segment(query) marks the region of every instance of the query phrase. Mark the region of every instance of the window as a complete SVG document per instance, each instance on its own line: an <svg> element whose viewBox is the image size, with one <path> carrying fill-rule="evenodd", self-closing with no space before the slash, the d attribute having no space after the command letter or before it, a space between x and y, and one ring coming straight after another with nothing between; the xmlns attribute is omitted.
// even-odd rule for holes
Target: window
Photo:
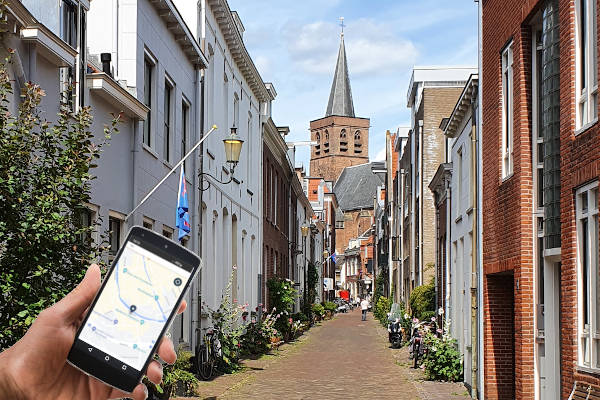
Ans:
<svg viewBox="0 0 600 400"><path fill-rule="evenodd" d="M60 67L59 70L60 92L60 99L61 105L68 107L69 111L74 111L73 104L73 99L75 95L75 85L74 68L70 67Z"/></svg>
<svg viewBox="0 0 600 400"><path fill-rule="evenodd" d="M239 98L237 93L235 93L234 96L233 113L234 111L234 127L239 128Z"/></svg>
<svg viewBox="0 0 600 400"><path fill-rule="evenodd" d="M502 177L505 178L511 175L513 171L513 67L512 69L513 58L512 41L502 53L502 129Z"/></svg>
<svg viewBox="0 0 600 400"><path fill-rule="evenodd" d="M325 153L329 153L329 135L328 130L325 130L324 137L325 142L324 145L324 151Z"/></svg>
<svg viewBox="0 0 600 400"><path fill-rule="evenodd" d="M60 3L61 10L60 11L60 35L61 39L74 48L78 47L77 46L77 5L71 0L62 0Z"/></svg>
<svg viewBox="0 0 600 400"><path fill-rule="evenodd" d="M577 103L576 128L581 128L597 119L598 98L597 47L597 17L596 0L576 0L576 99Z"/></svg>
<svg viewBox="0 0 600 400"><path fill-rule="evenodd" d="M166 161L170 161L170 141L172 128L171 125L171 100L173 85L166 78L165 82L164 105L164 121L163 144L163 157Z"/></svg>
<svg viewBox="0 0 600 400"><path fill-rule="evenodd" d="M316 132L315 135L315 139L316 143L315 148L315 155L320 155L321 145L321 136L319 132Z"/></svg>
<svg viewBox="0 0 600 400"><path fill-rule="evenodd" d="M348 142L347 141L347 137L346 130L344 129L342 129L340 133L340 151L343 152L347 152L347 146Z"/></svg>
<svg viewBox="0 0 600 400"><path fill-rule="evenodd" d="M248 111L247 130L248 128L247 147L248 151L247 164L247 185L250 189L253 185L253 174L251 160L252 162L252 131L253 127L252 120L252 114Z"/></svg>
<svg viewBox="0 0 600 400"><path fill-rule="evenodd" d="M121 239L121 229L122 221L115 217L109 216L109 243L110 247L109 252L109 262L113 261L120 247Z"/></svg>
<svg viewBox="0 0 600 400"><path fill-rule="evenodd" d="M173 229L167 226L163 226L162 234L165 238L170 239L174 238L173 237Z"/></svg>
<svg viewBox="0 0 600 400"><path fill-rule="evenodd" d="M188 150L188 129L189 107L188 103L184 100L182 100L182 111L181 134L181 158L184 157ZM187 159L184 163L184 168L187 172Z"/></svg>
<svg viewBox="0 0 600 400"><path fill-rule="evenodd" d="M600 309L599 305L600 295L600 280L598 266L598 186L597 182L579 189L576 193L576 217L577 239L578 285L578 301L579 365L590 368L600 369Z"/></svg>
<svg viewBox="0 0 600 400"><path fill-rule="evenodd" d="M361 153L362 151L361 134L360 130L356 130L354 134L354 152L357 153Z"/></svg>
<svg viewBox="0 0 600 400"><path fill-rule="evenodd" d="M144 103L150 110L148 111L146 119L144 123L143 143L148 146L152 146L151 135L151 128L152 106L152 88L154 68L154 63L147 58L145 58L144 63Z"/></svg>
<svg viewBox="0 0 600 400"><path fill-rule="evenodd" d="M152 230L154 229L154 222L152 219L145 217L144 218L143 223L143 227L147 229Z"/></svg>
<svg viewBox="0 0 600 400"><path fill-rule="evenodd" d="M457 157L456 164L457 168L456 177L456 200L458 200L454 202L456 206L455 213L455 218L459 218L461 211L461 204L463 193L463 148L461 147L457 152Z"/></svg>
<svg viewBox="0 0 600 400"><path fill-rule="evenodd" d="M81 243L85 245L92 243L92 234L93 226L95 222L95 216L91 209L85 208L81 213L81 218L82 228L90 228L85 232L83 232L80 236Z"/></svg>

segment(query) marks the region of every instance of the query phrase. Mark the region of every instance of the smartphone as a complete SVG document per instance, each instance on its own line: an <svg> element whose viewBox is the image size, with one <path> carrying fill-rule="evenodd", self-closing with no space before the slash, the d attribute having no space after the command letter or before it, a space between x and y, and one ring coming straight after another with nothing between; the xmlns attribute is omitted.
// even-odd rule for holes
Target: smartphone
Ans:
<svg viewBox="0 0 600 400"><path fill-rule="evenodd" d="M191 283L200 266L200 258L180 245L150 230L138 226L131 228L124 244L120 249L107 274L77 333L67 359L71 365L109 385L130 394L141 380L144 372L157 350L159 345Z"/></svg>

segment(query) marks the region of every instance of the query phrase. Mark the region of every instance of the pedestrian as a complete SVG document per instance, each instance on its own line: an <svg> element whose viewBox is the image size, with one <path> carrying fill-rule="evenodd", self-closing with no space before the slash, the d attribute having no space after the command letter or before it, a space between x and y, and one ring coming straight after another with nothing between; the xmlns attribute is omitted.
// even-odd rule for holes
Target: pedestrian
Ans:
<svg viewBox="0 0 600 400"><path fill-rule="evenodd" d="M362 321L366 321L367 309L368 311L369 303L368 301L365 297L360 303L362 311Z"/></svg>

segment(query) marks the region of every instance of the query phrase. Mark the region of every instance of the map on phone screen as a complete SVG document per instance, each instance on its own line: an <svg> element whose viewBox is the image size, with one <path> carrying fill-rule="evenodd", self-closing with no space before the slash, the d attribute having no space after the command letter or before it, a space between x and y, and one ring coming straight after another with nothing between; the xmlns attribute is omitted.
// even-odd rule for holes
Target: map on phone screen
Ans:
<svg viewBox="0 0 600 400"><path fill-rule="evenodd" d="M177 306L177 302L191 273L131 242L127 242L126 246L107 279L105 286L79 335L79 339L114 357L138 370L142 369L173 309Z"/></svg>

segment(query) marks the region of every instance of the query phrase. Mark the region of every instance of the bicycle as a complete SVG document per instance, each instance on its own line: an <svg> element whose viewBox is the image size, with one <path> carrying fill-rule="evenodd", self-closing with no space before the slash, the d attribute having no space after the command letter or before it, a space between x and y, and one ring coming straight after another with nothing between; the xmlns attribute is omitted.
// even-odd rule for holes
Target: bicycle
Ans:
<svg viewBox="0 0 600 400"><path fill-rule="evenodd" d="M195 358L195 365L201 378L204 380L209 380L214 376L216 363L222 356L222 347L218 335L218 329L214 328L204 328L201 330L206 331L203 337L203 344L197 348Z"/></svg>

